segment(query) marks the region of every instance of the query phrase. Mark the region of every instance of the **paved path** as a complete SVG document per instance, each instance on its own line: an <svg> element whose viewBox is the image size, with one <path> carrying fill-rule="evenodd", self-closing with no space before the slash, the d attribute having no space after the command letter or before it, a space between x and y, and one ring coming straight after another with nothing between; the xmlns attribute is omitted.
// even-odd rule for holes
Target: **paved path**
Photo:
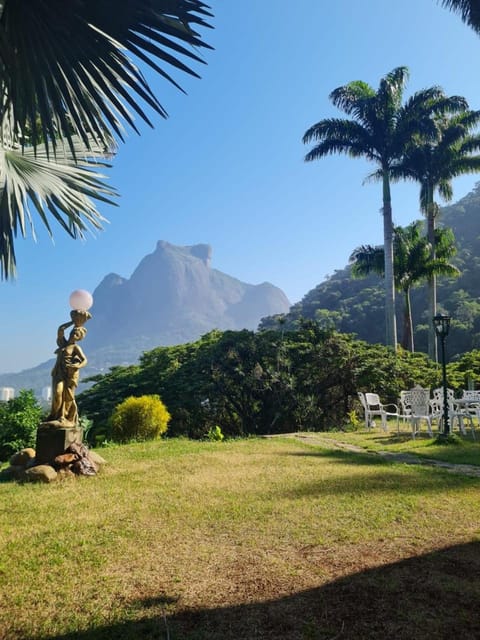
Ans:
<svg viewBox="0 0 480 640"><path fill-rule="evenodd" d="M388 460L408 464L434 467L441 468L453 473L475 477L480 477L480 466L463 464L455 464L437 460L424 458L406 453L398 453L383 451L371 451L359 446L323 437L318 433L292 433L288 434L279 434L279 437L291 437L313 445L322 446L328 448L336 448L352 452L365 454L376 455Z"/></svg>

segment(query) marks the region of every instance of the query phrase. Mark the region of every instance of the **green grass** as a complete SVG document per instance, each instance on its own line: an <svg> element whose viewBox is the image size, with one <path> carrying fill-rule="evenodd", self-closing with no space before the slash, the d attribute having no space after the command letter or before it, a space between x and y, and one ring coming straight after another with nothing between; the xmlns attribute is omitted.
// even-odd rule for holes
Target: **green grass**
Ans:
<svg viewBox="0 0 480 640"><path fill-rule="evenodd" d="M463 639L480 637L480 622L474 614L480 595L480 528L479 479L451 474L441 470L388 462L375 455L347 452L325 446L312 446L293 439L273 438L214 443L171 440L113 447L100 451L109 463L95 478L75 478L51 485L0 483L0 639L136 640L140 638L174 640L235 640L244 638L295 640L338 638L446 638L456 634ZM353 434L370 441L374 434Z"/></svg>
<svg viewBox="0 0 480 640"><path fill-rule="evenodd" d="M455 430L454 443L447 445L440 444L437 439L438 434L434 429L434 437L430 438L423 426L420 435L413 439L410 431L401 425L400 435L397 433L396 422L390 421L388 434L377 428L368 431L362 428L357 431L345 432L337 431L319 434L323 438L335 440L362 447L369 451L375 452L382 451L389 451L393 453L407 453L416 455L420 457L443 461L456 464L463 464L480 465L480 431L476 428L476 440L473 439L469 429L464 437Z"/></svg>

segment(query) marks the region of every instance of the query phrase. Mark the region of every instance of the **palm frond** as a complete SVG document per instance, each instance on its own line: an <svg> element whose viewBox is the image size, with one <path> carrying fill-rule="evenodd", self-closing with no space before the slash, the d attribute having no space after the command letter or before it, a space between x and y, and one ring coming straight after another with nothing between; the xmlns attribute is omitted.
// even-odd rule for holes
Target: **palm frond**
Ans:
<svg viewBox="0 0 480 640"><path fill-rule="evenodd" d="M71 139L78 153L75 158L69 148L57 147L55 161L50 157L44 144L38 145L36 151L33 147L23 150L13 147L0 146L0 278L7 279L15 276L16 266L14 240L18 233L26 237L28 227L35 238L35 227L30 208L34 208L51 236L52 231L48 214L73 238L84 237L86 230L101 229L105 219L98 211L92 199L114 205L112 198L116 196L116 191L104 183L104 175L98 173L98 168L108 166L102 159L104 154L102 148L95 149L94 144L90 144L87 157L85 147L79 140Z"/></svg>
<svg viewBox="0 0 480 640"><path fill-rule="evenodd" d="M457 252L457 247L455 241L455 237L452 229L448 227L440 227L435 229L435 246L436 258L442 260L446 261L455 256Z"/></svg>
<svg viewBox="0 0 480 640"><path fill-rule="evenodd" d="M336 88L330 93L329 97L334 106L345 112L348 115L355 115L359 103L363 103L375 97L375 91L370 85L362 81L352 81L346 85Z"/></svg>
<svg viewBox="0 0 480 640"><path fill-rule="evenodd" d="M352 277L357 278L363 278L374 272L383 277L385 269L384 262L385 254L382 246L363 245L353 251L349 259L351 266Z"/></svg>
<svg viewBox="0 0 480 640"><path fill-rule="evenodd" d="M354 120L335 118L328 118L320 121L308 129L305 133L302 139L304 145L313 141L322 141L332 137L345 140L353 139L357 141L363 141L366 145L370 141L368 131L360 124Z"/></svg>
<svg viewBox="0 0 480 640"><path fill-rule="evenodd" d="M363 157L369 160L378 161L378 157L374 150L367 148L362 144L354 141L349 141L342 138L340 139L336 139L332 137L316 145L305 155L304 160L307 162L317 160L326 156L341 153L345 153L353 158Z"/></svg>
<svg viewBox="0 0 480 640"><path fill-rule="evenodd" d="M480 8L478 0L442 0L442 6L455 12L456 13L460 14L462 21L474 29L478 33L480 33Z"/></svg>
<svg viewBox="0 0 480 640"><path fill-rule="evenodd" d="M335 106L343 111L348 115L351 116L366 128L370 128L372 123L376 118L376 93L372 87L363 81L354 81L344 86L339 87L331 92L329 98Z"/></svg>
<svg viewBox="0 0 480 640"><path fill-rule="evenodd" d="M409 76L409 71L407 67L402 66L394 69L383 77L380 82L376 97L378 103L381 107L382 111L387 119L390 112L393 116L401 106L404 89Z"/></svg>
<svg viewBox="0 0 480 640"><path fill-rule="evenodd" d="M453 96L439 95L437 98L433 99L430 108L432 115L440 114L442 116L446 114L457 114L465 112L469 110L469 105L466 99L461 96Z"/></svg>
<svg viewBox="0 0 480 640"><path fill-rule="evenodd" d="M469 157L466 155L480 150L480 135L472 135L474 136L469 136L463 139L457 148L458 154L462 157ZM473 156L472 160L475 158Z"/></svg>
<svg viewBox="0 0 480 640"><path fill-rule="evenodd" d="M67 141L72 141L71 123L87 145L91 136L105 143L108 131L122 139L119 117L135 129L132 112L151 125L149 118L140 104L140 100L163 117L167 112L152 92L147 82L128 54L132 55L149 65L164 78L178 87L177 81L166 70L170 68L196 76L196 72L180 58L197 63L204 62L197 52L201 48L212 48L202 40L196 28L210 27L206 21L211 15L202 0L133 0L112 4L110 0L72 0L72 7L66 9L62 0L6 0L0 22L0 90L8 99L13 108L15 126L22 132L39 117L45 144L53 144L59 122ZM35 148L41 141L34 136L31 142Z"/></svg>
<svg viewBox="0 0 480 640"><path fill-rule="evenodd" d="M445 94L441 88L435 86L418 91L412 96L398 109L396 117L396 143L399 149L409 146L415 146L420 141L425 141L434 140L437 136L437 128L433 118L434 110L436 108L440 111L440 107L433 106L445 101ZM453 108L449 102L448 104L449 108Z"/></svg>
<svg viewBox="0 0 480 640"><path fill-rule="evenodd" d="M303 142L306 143L313 141L318 141L318 144L313 147L305 156L305 161L311 161L331 154L340 153L345 153L353 157L359 157L363 156L374 161L378 160L378 155L372 143L370 132L357 122L353 120L343 119L326 119L317 123L308 129L303 137Z"/></svg>

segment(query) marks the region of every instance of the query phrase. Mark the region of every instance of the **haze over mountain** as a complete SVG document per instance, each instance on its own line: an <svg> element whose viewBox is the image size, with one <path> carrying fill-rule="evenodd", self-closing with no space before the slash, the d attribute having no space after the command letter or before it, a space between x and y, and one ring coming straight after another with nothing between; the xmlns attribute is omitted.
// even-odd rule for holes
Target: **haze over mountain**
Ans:
<svg viewBox="0 0 480 640"><path fill-rule="evenodd" d="M193 341L212 329L256 329L262 317L289 312L290 303L284 293L277 287L267 282L257 285L248 284L211 267L212 248L208 245L176 246L164 241L158 241L154 252L144 257L129 279L113 273L106 276L93 292L94 302L91 320L87 323L88 335L81 344L90 362L82 373L82 378L117 364L133 364L142 352L161 345L171 345ZM38 391L49 382L50 361L21 373L0 375L0 386L29 387Z"/></svg>
<svg viewBox="0 0 480 640"><path fill-rule="evenodd" d="M143 258L129 279L113 273L106 276L94 292L93 318L88 324L88 335L85 341L86 348L97 353L97 362L101 354L117 352L116 361L131 361L132 348L137 356L143 351L161 345L172 345L192 341L214 328L223 329L256 329L262 317L276 313L288 312L290 304L284 293L278 288L267 282L257 285L246 284L233 277L211 268L212 249L207 243L190 246L176 246L164 241L159 241L154 252Z"/></svg>

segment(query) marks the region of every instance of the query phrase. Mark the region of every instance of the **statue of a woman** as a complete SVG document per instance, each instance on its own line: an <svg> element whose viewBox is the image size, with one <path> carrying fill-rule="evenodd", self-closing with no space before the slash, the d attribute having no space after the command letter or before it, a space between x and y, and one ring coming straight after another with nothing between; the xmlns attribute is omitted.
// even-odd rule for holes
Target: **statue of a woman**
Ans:
<svg viewBox="0 0 480 640"><path fill-rule="evenodd" d="M55 352L57 356L56 362L52 370L52 402L50 414L44 423L61 427L73 427L78 426L78 411L75 399L75 392L79 379L79 370L87 364L87 358L80 347L76 343L84 338L87 331L71 312L72 321L64 323L58 327L57 342L58 347ZM66 329L74 324L67 341L64 334Z"/></svg>

